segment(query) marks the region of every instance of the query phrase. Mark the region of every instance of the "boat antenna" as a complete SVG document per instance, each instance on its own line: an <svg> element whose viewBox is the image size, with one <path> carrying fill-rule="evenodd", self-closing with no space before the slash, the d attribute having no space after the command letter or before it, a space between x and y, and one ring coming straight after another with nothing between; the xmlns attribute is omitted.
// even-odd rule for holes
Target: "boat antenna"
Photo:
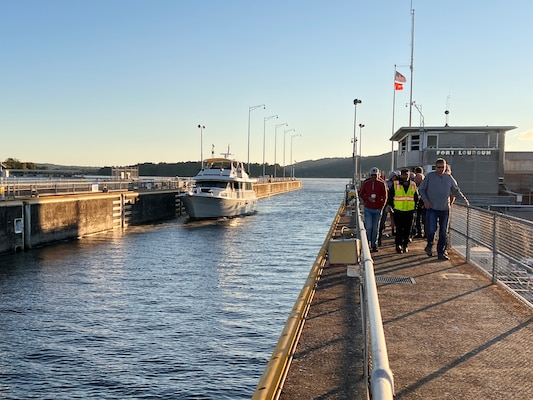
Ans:
<svg viewBox="0 0 533 400"><path fill-rule="evenodd" d="M228 144L227 152L226 153L222 153L220 154L224 156L224 158L229 158L230 154L231 156L232 154L230 151L230 145Z"/></svg>
<svg viewBox="0 0 533 400"><path fill-rule="evenodd" d="M211 154L212 154L212 158L214 158L215 150L214 151L215 147L213 143L212 145L212 149Z"/></svg>

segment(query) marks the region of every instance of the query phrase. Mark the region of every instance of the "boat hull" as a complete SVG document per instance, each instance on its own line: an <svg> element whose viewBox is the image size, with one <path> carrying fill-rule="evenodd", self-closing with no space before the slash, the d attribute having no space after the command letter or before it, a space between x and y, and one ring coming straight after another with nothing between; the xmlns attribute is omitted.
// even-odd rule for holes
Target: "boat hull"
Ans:
<svg viewBox="0 0 533 400"><path fill-rule="evenodd" d="M248 215L252 214L256 212L257 200L256 198L244 198L232 199L191 194L187 194L182 197L186 212L191 219L208 219L226 217L234 217Z"/></svg>

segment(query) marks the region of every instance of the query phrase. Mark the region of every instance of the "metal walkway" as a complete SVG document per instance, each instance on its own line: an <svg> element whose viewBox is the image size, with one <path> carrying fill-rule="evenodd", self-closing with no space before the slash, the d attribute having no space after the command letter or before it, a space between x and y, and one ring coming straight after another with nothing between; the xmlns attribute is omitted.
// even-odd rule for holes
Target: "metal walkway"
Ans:
<svg viewBox="0 0 533 400"><path fill-rule="evenodd" d="M406 254L396 254L394 246L394 238L387 238L378 252L373 254L382 316L390 365L394 378L396 399L533 399L533 310L520 303L461 257L450 251L450 261L440 261L435 257L429 257L424 253L425 239L415 239ZM367 399L363 376L358 279L346 277L346 267L325 265L280 397L286 399Z"/></svg>

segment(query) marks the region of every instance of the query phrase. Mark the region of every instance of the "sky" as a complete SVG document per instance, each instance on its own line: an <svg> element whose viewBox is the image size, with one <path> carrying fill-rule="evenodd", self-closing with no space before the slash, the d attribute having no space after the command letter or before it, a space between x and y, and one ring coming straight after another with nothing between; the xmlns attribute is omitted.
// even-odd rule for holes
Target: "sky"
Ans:
<svg viewBox="0 0 533 400"><path fill-rule="evenodd" d="M231 157L247 162L288 164L331 157L352 157L354 135L363 157L390 152L392 132L403 126L443 126L517 126L506 135L506 151L533 151L533 23L533 2L520 0L474 2L461 0L443 2L414 0L268 0L0 0L0 160L12 158L27 162L85 166L122 166L146 163L194 161L223 154L230 147ZM408 79L403 91L394 91L394 67ZM408 107L411 95L417 107ZM414 41L410 40L414 18ZM363 101L354 107L354 98ZM412 79L410 67L413 48Z"/></svg>

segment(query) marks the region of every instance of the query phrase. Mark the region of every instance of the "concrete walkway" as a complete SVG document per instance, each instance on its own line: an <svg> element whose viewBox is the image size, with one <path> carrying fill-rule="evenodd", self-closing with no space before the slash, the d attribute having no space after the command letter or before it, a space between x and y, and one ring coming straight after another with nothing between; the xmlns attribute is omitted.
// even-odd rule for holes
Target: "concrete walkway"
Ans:
<svg viewBox="0 0 533 400"><path fill-rule="evenodd" d="M396 399L533 399L533 311L520 303L451 251L449 261L440 261L435 257L429 257L424 253L425 239L415 239L406 254L396 254L392 237L384 240L379 253L373 253L380 302L391 370L394 372ZM366 399L363 383L358 279L346 277L346 267L325 266L305 325L281 395L281 399Z"/></svg>
<svg viewBox="0 0 533 400"><path fill-rule="evenodd" d="M379 285L379 295L391 369L395 376L396 399L533 399L533 312L494 284L475 267L466 263L462 258L450 251L451 261L441 261L424 253L425 239L415 239L407 254L396 254L392 238L385 242L382 250L374 256L376 275L391 277L413 277L416 284L394 283Z"/></svg>

